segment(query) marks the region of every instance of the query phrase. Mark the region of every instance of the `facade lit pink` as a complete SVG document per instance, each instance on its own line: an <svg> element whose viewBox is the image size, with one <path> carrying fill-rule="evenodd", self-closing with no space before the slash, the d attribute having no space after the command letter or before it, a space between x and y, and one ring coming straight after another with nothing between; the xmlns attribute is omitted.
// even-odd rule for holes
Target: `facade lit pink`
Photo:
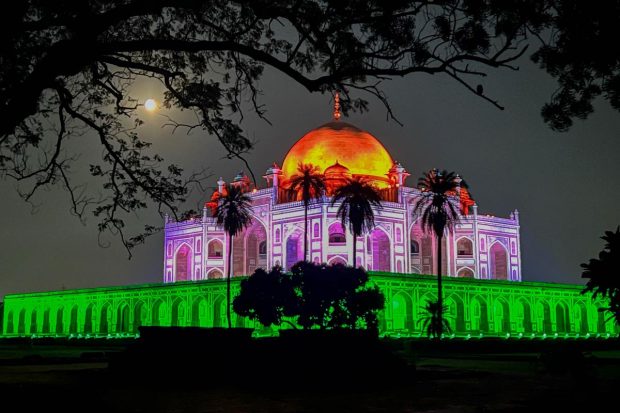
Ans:
<svg viewBox="0 0 620 413"><path fill-rule="evenodd" d="M287 191L287 182L299 161L319 166L329 188L348 177L362 176L381 188L383 208L376 212L376 229L358 239L357 264L369 270L402 273L437 274L435 237L424 234L412 211L420 193L419 189L407 186L406 179L409 175L399 163L394 161L381 143L372 135L344 122L329 123L311 131L299 140L288 153L281 168L274 164L264 175L267 183L265 188L255 189L242 172L231 183L245 187L253 202L253 224L233 241L233 275L250 275L256 268L280 265L286 268L303 259L304 205ZM453 232L444 236L442 274L448 276L521 281L519 217L516 209L507 219L479 214L478 207L463 188L469 209ZM206 204L202 217L181 222L165 221L164 282L170 282L222 278L227 272L228 237L212 215L213 202ZM329 189L327 195L311 204L308 214L309 261L352 264L352 235L343 229L336 216L337 205L330 207L331 199ZM220 178L213 201L226 183Z"/></svg>

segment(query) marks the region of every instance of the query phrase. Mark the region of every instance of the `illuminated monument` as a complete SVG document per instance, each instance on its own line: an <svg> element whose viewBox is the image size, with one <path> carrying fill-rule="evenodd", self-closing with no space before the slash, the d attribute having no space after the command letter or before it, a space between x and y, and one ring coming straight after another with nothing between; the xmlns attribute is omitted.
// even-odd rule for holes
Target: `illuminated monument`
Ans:
<svg viewBox="0 0 620 413"><path fill-rule="evenodd" d="M385 310L380 313L380 329L383 334L394 336L422 336L421 308L427 300L436 300L436 276L420 274L436 274L435 239L423 233L413 214L413 207L421 192L406 183L408 173L373 135L340 120L337 106L334 120L307 133L292 146L280 167L276 163L265 172L266 188L256 188L242 172L230 184L242 186L252 198L253 223L228 246L226 235L213 216L218 197L225 189L222 177L217 183L218 188L205 205L202 215L180 223L165 219L163 283L141 285L8 295L4 299L3 332L4 336L110 336L134 334L140 325L225 326L225 283L227 248L232 248L232 271L235 276L250 275L256 268L280 265L286 268L303 259L304 207L297 194L290 191L288 182L301 162L319 167L327 187L326 195L311 204L308 215L309 260L316 262L352 264L352 235L344 230L336 218L336 206L330 207L332 191L351 177L364 177L380 189L383 208L376 213L376 229L358 239L357 263L371 271L371 279L381 288L387 299ZM537 338L609 336L617 334L617 328L598 310L604 303L592 301L591 295L581 295L582 286L521 281L521 267L519 214L516 210L506 219L482 214L464 186L453 194L455 201L460 203L464 216L455 230L444 238L441 270L444 275L444 302L450 308L447 316L456 335L469 337L492 336ZM254 326L251 322L233 314L235 326ZM233 295L238 287L239 277L233 278Z"/></svg>

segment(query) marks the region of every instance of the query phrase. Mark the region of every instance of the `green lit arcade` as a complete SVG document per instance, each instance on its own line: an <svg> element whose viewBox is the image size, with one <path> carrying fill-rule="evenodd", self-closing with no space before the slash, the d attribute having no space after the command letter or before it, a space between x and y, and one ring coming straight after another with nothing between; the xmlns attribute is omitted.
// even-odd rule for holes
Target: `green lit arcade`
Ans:
<svg viewBox="0 0 620 413"><path fill-rule="evenodd" d="M136 334L140 325L222 327L226 325L225 297L226 285L225 280L205 280L201 281L72 290L8 295L4 299L3 333L5 337L27 336L122 337ZM515 338L578 338L613 337L619 332L612 321L606 321L604 313L597 310L603 303L593 302L590 296L580 294L582 287L577 285L471 279L467 278L446 278L444 290L445 301L449 309L448 318L456 336L474 338L492 336ZM411 337L424 336L420 320L423 315L420 309L426 300L436 298L436 278L432 276L405 274L371 273L371 280L379 285L386 297L386 309L380 313L380 333L393 337ZM258 324L234 315L234 326L261 328ZM239 279L233 279L233 296L238 288Z"/></svg>

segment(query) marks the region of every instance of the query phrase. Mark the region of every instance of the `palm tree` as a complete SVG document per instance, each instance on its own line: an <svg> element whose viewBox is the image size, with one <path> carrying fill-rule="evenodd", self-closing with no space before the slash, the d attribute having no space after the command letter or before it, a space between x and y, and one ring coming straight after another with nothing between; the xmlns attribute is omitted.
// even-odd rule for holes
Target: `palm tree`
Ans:
<svg viewBox="0 0 620 413"><path fill-rule="evenodd" d="M444 234L446 229L450 230L458 223L460 216L459 200L456 195L462 180L456 173L434 169L424 173L419 180L418 185L421 191L420 197L414 207L414 218L420 218L422 229L425 233L434 233L437 243L437 277L438 297L437 306L433 308L437 314L437 319L433 324L439 328L443 328L444 324L442 317L443 309L441 264L442 260L442 254L441 247Z"/></svg>
<svg viewBox="0 0 620 413"><path fill-rule="evenodd" d="M449 322L441 315L448 310L447 306L443 306L440 311L438 302L428 300L425 306L421 308L424 310L420 315L423 329L426 330L428 338L440 338L443 332L450 334L452 331Z"/></svg>
<svg viewBox="0 0 620 413"><path fill-rule="evenodd" d="M227 307L226 305L228 328L231 328L231 315L230 311L231 297L232 254L233 244L233 237L241 233L244 229L250 225L252 221L251 214L251 199L248 195L244 193L241 187L236 185L226 185L224 193L218 200L218 205L216 209L216 213L217 223L223 226L224 230L228 235L228 254L227 289Z"/></svg>
<svg viewBox="0 0 620 413"><path fill-rule="evenodd" d="M311 164L303 164L300 162L297 169L298 173L294 175L290 178L290 189L297 193L301 193L301 198L304 204L304 260L308 260L307 254L308 250L308 209L311 202L316 199L322 196L325 186L322 176L318 167Z"/></svg>
<svg viewBox="0 0 620 413"><path fill-rule="evenodd" d="M375 227L374 213L373 208L382 209L380 194L375 186L362 179L356 178L352 179L348 179L346 184L340 187L335 190L331 204L333 206L338 202L342 202L337 211L337 216L344 227L348 227L353 236L353 266L356 267L356 248L357 238Z"/></svg>

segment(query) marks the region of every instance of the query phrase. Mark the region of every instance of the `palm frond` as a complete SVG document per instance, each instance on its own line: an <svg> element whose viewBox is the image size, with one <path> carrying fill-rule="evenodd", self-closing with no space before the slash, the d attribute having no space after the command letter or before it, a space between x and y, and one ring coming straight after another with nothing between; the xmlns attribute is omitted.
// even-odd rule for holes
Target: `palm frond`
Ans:
<svg viewBox="0 0 620 413"><path fill-rule="evenodd" d="M252 202L250 197L244 192L240 186L234 185L227 185L225 191L225 195L221 196L218 201L218 205L215 213L218 224L223 226L224 230L230 235L235 236L239 234L252 223Z"/></svg>

